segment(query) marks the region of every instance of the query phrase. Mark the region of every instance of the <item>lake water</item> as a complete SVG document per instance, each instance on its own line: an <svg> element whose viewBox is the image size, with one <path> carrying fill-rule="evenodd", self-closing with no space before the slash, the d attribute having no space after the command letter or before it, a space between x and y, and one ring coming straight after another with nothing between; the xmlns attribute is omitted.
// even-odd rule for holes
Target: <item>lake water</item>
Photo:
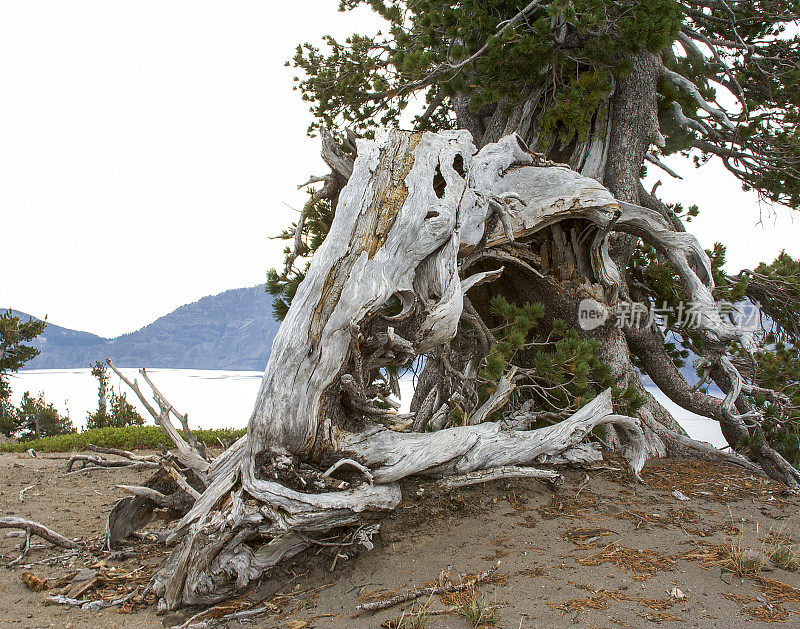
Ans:
<svg viewBox="0 0 800 629"><path fill-rule="evenodd" d="M247 425L261 380L262 372L242 371L167 369L151 369L147 372L164 396L181 412L188 412L191 426L201 428L241 428ZM67 412L77 428L85 427L86 416L97 408L97 380L92 377L88 368L56 370L26 370L11 377L12 400L16 405L26 390L34 395L44 391L45 398L63 413ZM647 388L660 400L693 438L709 442L718 447L727 445L716 422L690 413L677 406L655 387ZM402 378L401 383L401 403L407 409L413 390L411 378ZM135 404L148 424L153 423L135 395L123 385L128 400ZM135 368L122 368L123 375L132 380L138 376L140 386L144 392L147 388ZM115 374L110 373L110 385L119 390L121 382Z"/></svg>

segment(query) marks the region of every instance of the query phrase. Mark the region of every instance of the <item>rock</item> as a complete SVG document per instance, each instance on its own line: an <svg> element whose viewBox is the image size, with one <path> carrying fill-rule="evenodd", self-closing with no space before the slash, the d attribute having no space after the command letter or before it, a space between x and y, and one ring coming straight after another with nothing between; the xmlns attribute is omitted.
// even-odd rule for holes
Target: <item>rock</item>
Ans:
<svg viewBox="0 0 800 629"><path fill-rule="evenodd" d="M677 600L685 600L687 597L683 591L677 587L673 587L669 592L669 596Z"/></svg>
<svg viewBox="0 0 800 629"><path fill-rule="evenodd" d="M766 571L772 571L774 568L769 556L759 550L751 549L742 550L741 557L742 561L749 567Z"/></svg>
<svg viewBox="0 0 800 629"><path fill-rule="evenodd" d="M671 492L671 495L676 499L680 501L689 501L690 499L689 497L684 494L679 490L676 489Z"/></svg>

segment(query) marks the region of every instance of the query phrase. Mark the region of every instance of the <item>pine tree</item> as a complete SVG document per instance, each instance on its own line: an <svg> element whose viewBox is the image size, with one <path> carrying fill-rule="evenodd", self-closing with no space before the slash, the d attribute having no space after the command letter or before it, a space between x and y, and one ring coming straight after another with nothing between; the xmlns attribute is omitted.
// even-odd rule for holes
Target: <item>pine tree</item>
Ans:
<svg viewBox="0 0 800 629"><path fill-rule="evenodd" d="M664 203L641 186L645 161L660 168L663 154L683 153L699 162L717 155L732 173L766 200L798 206L798 37L786 24L798 24L799 3L764 0L340 0L342 10L366 4L386 21L385 33L302 45L294 59L300 91L312 109L330 174L311 178L310 197L297 221L281 234L289 243L284 267L270 272L268 289L278 297L276 313L283 318L244 438L215 460L172 434L182 461L207 487L172 536L181 543L152 581L161 610L219 601L331 529L359 525L340 538L354 544L380 513L402 504L402 479L418 475L464 483L501 474L529 475L536 464L599 460L594 435L626 456L635 474L653 453L689 453L765 472L795 488L800 487L797 430L797 262L787 256L736 276L725 275L723 246L706 253L683 226L698 210ZM641 371L683 407L718 420L729 443L754 461L693 442L642 384ZM755 335L729 323L737 312L716 313L714 297L738 307L759 301L768 333L757 348ZM417 369L410 415L393 412L400 372ZM695 326L675 313L649 319L663 303L682 308L688 298L709 309ZM588 297L610 324L580 327L579 310ZM356 141L381 126L396 126L411 117L415 131L390 130L382 142ZM639 304L649 317L621 325L623 308ZM701 384L693 387L678 368L691 357ZM701 390L708 382L721 388L724 400ZM171 410L154 390L162 418ZM412 103L425 99L424 111L413 111ZM469 130L425 135L421 130Z"/></svg>
<svg viewBox="0 0 800 629"><path fill-rule="evenodd" d="M321 132L324 144L345 160L355 157L354 135L372 136L376 128L410 120L415 130L468 129L479 148L513 131L546 161L561 162L604 183L618 199L654 209L679 232L699 211L695 204L665 203L640 184L647 167L663 167L662 156L682 155L698 166L717 156L746 189L755 189L764 201L800 207L800 87L800 38L797 33L800 4L786 1L722 2L717 0L553 1L469 0L455 3L438 0L342 0L341 11L367 4L385 23L380 33L353 35L342 42L326 35L324 45L300 44L291 63L299 72L296 84L314 117L309 133ZM641 386L637 369L652 377L669 397L690 410L724 420L718 405L692 394L680 371L689 359L712 351L689 324L677 322L673 313L652 329L588 335L577 329L566 330L580 340L568 356L563 348L549 357L531 352L513 352L513 360L505 357L508 342L526 335L511 318L485 362L481 374L489 388L512 363L557 388L560 376L551 370L553 359L568 363L583 351L579 343L593 341L597 359L612 371L608 378L592 380L592 393L611 382L619 407L642 409L675 431L681 429ZM715 297L722 302L758 304L776 329L764 338L758 360L780 365L787 383L797 354L799 295L781 273L797 264L787 253L774 263L730 277L724 271L725 248L719 243L709 253L716 285ZM280 235L290 242L285 269L270 271L267 288L276 298L276 316L283 317L305 272L307 262L327 234L346 175L333 168L321 187L313 189L299 220ZM550 276L549 285L537 277L513 271L474 298L478 315L489 325L497 318L495 297L500 296L514 309L537 302L548 312L570 289L576 273L565 277L556 262L568 228L556 226L539 242L550 254L539 270ZM622 299L644 301L653 312L666 306L675 314L686 297L673 267L651 247L626 236L615 236L627 281ZM722 427L730 443L739 448L778 434L768 425L752 426L746 433ZM742 369L746 384L737 402L740 408L765 406L749 392L763 387L762 371ZM698 376L723 388L734 386L725 370L696 359ZM552 334L561 334L569 311L538 323ZM741 348L732 345L723 351L742 367ZM546 411L530 387L528 405ZM793 412L791 405L784 405L782 429ZM773 444L782 452L785 439L776 437ZM410 106L424 97L425 109ZM411 404L417 411L424 391ZM784 453L794 461L792 446ZM517 394L517 407L527 401ZM438 359L428 356L432 370Z"/></svg>
<svg viewBox="0 0 800 629"><path fill-rule="evenodd" d="M96 362L91 367L91 373L98 381L98 409L87 416L87 429L95 428L114 427L137 426L143 425L144 420L132 404L128 401L124 392L114 390L113 386L110 391L110 400L107 396L109 383L107 367L103 362Z"/></svg>
<svg viewBox="0 0 800 629"><path fill-rule="evenodd" d="M26 322L22 321L9 310L0 314L0 433L10 437L17 430L18 413L10 401L11 390L8 375L17 372L29 361L39 354L39 350L32 346L27 344L41 334L45 330L46 322L31 318Z"/></svg>
<svg viewBox="0 0 800 629"><path fill-rule="evenodd" d="M37 397L33 397L29 392L25 392L16 412L17 416L15 432L20 439L24 441L36 438L48 437L76 432L68 416L61 416L52 403L47 403L44 398L44 394L40 393Z"/></svg>

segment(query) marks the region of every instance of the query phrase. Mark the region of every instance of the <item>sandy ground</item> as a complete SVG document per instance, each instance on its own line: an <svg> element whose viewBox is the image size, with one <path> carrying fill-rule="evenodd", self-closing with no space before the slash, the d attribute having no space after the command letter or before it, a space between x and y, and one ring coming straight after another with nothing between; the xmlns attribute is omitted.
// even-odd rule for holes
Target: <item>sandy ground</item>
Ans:
<svg viewBox="0 0 800 629"><path fill-rule="evenodd" d="M429 615L425 627L462 629L472 626L454 610L460 601L433 596L373 614L354 616L358 602L437 581L443 571L457 579L484 571L501 562L490 581L479 585L474 596L498 607L496 626L517 629L524 627L758 627L777 622L800 627L800 583L800 574L775 567L739 578L721 566L731 555L725 547L752 560L771 547L770 535L793 541L800 539L800 497L784 493L780 486L725 468L697 462L652 461L643 472L645 484L635 484L626 474L607 469L567 472L565 482L558 489L539 481L496 482L444 494L431 485L414 482L404 485L405 500L398 511L385 519L375 550L333 564L333 551L328 545L306 552L259 583L227 611L253 604L273 609L253 622L228 622L235 627L373 628L425 605ZM62 592L76 570L91 567L106 578L84 598L119 595L143 583L167 551L147 539L134 542L127 548L139 556L118 561L98 550L107 513L122 493L115 485L142 482L149 473L117 469L66 475L63 467L68 455L0 455L0 512L39 521L70 537L82 537L94 550L44 566L41 562L64 553L37 540L24 565L0 569L0 627L154 627L179 625L201 608L158 617L152 606L127 606L91 612L46 602L46 595ZM16 557L21 539L0 528L0 561L4 564ZM21 582L26 572L48 580L49 592L33 592ZM155 519L146 529L155 533L167 523ZM690 499L684 502L670 494L676 487ZM676 587L686 596L682 601L669 594Z"/></svg>

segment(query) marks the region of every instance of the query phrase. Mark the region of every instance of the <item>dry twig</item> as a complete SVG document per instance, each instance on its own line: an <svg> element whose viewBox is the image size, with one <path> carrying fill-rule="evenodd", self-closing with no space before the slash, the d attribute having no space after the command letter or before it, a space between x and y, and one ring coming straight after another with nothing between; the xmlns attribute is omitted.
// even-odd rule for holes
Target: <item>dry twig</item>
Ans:
<svg viewBox="0 0 800 629"><path fill-rule="evenodd" d="M500 565L500 560L492 568L480 573L469 579L458 584L450 582L445 585L416 588L405 593L396 595L390 598L373 601L361 604L356 607L359 612L364 612L368 611L372 612L381 610L425 596L458 592L470 588L479 583L484 582L490 578Z"/></svg>

